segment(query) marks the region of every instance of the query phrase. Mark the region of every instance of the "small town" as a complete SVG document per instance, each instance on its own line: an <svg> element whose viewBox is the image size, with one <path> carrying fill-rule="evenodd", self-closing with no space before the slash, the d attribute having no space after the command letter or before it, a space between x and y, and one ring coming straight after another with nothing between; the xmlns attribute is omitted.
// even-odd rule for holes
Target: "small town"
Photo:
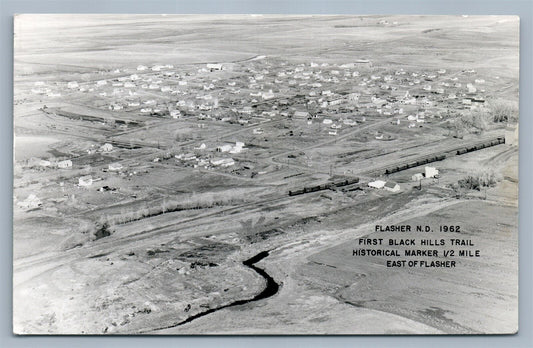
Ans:
<svg viewBox="0 0 533 348"><path fill-rule="evenodd" d="M462 334L511 332L514 328L517 272L518 126L518 61L517 20L511 16L323 16L228 16L135 16L121 18L89 16L79 25L76 15L53 27L53 17L28 17L17 18L15 48L14 129L14 332L37 334L384 334ZM469 240L483 251L478 259L444 259L441 245L423 245L420 238ZM407 268L389 256L409 253L413 246L421 247L419 268ZM382 242L390 251L353 256L360 243L370 250ZM510 326L501 327L495 312L506 314ZM250 35L236 36L236 25L250 29ZM61 38L80 43L73 51ZM116 37L107 36L105 27L118 33ZM134 22L144 27L140 39ZM43 34L28 34L35 25ZM432 233L418 233L417 225ZM94 49L97 37L103 50ZM495 249L503 259L490 256Z"/></svg>

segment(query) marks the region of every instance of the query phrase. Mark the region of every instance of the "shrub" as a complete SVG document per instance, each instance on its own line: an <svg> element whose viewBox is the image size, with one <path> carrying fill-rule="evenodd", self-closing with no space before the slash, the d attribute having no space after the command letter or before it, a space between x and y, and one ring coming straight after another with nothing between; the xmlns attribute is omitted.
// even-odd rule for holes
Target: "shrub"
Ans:
<svg viewBox="0 0 533 348"><path fill-rule="evenodd" d="M510 123L518 121L519 112L518 103L500 99L489 101L487 106L488 112L492 121L496 123Z"/></svg>
<svg viewBox="0 0 533 348"><path fill-rule="evenodd" d="M469 175L465 178L458 181L459 187L471 190L475 190L480 191L484 187L494 187L500 179L497 176L493 171L489 169L485 169L473 174Z"/></svg>
<svg viewBox="0 0 533 348"><path fill-rule="evenodd" d="M98 224L96 227L96 232L95 230L94 235L96 239L97 240L111 235L111 232L109 228L109 224L106 222L102 224Z"/></svg>

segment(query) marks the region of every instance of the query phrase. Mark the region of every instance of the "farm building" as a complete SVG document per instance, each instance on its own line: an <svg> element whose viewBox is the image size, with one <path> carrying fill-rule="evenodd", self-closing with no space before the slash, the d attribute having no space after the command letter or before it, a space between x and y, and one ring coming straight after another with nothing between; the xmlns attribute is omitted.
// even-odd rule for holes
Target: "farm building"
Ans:
<svg viewBox="0 0 533 348"><path fill-rule="evenodd" d="M400 191L400 187L399 184L396 183L391 181L387 181L389 182L386 182L383 188L388 191L393 192L398 192Z"/></svg>
<svg viewBox="0 0 533 348"><path fill-rule="evenodd" d="M83 187L87 187L92 185L93 181L92 177L91 175L87 175L79 178L79 181L78 186Z"/></svg>

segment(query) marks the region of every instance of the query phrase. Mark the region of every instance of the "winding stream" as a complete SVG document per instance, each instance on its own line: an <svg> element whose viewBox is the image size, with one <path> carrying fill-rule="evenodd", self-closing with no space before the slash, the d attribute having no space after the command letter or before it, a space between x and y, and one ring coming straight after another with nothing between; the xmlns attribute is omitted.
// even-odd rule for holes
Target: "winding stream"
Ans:
<svg viewBox="0 0 533 348"><path fill-rule="evenodd" d="M269 255L269 251L263 251L244 261L242 264L252 269L266 280L266 286L261 292L250 299L237 300L226 305L221 306L217 308L214 308L195 314L180 322L163 327L157 328L149 331L154 331L172 328L185 324L204 316L229 307L237 306L264 299L275 295L279 289L279 284L267 273L262 269L254 265Z"/></svg>

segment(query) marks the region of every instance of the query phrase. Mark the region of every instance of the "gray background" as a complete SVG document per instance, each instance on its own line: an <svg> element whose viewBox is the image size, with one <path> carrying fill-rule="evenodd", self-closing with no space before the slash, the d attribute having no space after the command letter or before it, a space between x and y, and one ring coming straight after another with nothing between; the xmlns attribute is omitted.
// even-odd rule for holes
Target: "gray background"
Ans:
<svg viewBox="0 0 533 348"><path fill-rule="evenodd" d="M533 32L532 28L533 10L533 0L329 0L259 0L195 0L191 1L163 0L0 0L0 13L2 59L0 65L0 161L3 165L0 171L0 264L0 347L160 347L173 346L196 347L320 347L368 346L385 347L488 347L533 347L532 300L533 206L532 201L533 195L531 175L533 171L533 131L532 54ZM234 336L214 337L155 337L123 336L119 337L101 336L86 337L76 336L33 336L17 337L12 335L12 168L13 119L12 115L13 47L13 16L17 13L169 13L193 14L197 13L320 14L424 14L519 15L521 19L520 30L520 180L519 216L520 276L520 330L518 335L496 336L283 336L238 337Z"/></svg>

